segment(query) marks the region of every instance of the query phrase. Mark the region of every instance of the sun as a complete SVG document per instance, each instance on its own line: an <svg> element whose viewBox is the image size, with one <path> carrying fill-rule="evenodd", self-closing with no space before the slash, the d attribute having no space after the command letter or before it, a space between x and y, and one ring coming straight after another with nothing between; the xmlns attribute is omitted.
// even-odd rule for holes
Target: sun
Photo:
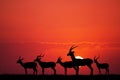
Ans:
<svg viewBox="0 0 120 80"><path fill-rule="evenodd" d="M83 59L83 57L79 56L75 56L76 59Z"/></svg>

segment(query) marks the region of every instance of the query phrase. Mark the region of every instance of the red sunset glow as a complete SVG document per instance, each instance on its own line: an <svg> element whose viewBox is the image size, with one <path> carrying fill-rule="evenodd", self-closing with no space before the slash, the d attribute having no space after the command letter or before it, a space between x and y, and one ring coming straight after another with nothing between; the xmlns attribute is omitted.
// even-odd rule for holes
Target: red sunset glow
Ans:
<svg viewBox="0 0 120 80"><path fill-rule="evenodd" d="M74 49L76 57L77 56L81 56L84 58L89 58L93 59L95 55L96 56L100 56L99 61L102 62L100 63L105 62L109 63L110 67L110 74L120 74L119 54L120 52L120 37L119 33L120 27L120 1L118 0L1 0L0 3L0 58L0 62L2 65L0 67L0 74L24 74L24 71L20 65L16 64L16 62L19 56L24 57L24 62L31 61L35 59L37 55L41 54L41 53L46 55L42 58L42 61L52 61L56 62L57 58L61 56L63 60L61 61L70 61L71 59L67 54L69 50L69 48L73 45L78 45L78 47ZM58 74L64 74L64 69L58 63L56 67L57 73ZM81 68L79 74L89 74L89 70L86 66L84 67L79 67ZM52 70L46 68L45 73L46 74L53 74ZM94 73L98 74L97 66L93 63ZM68 74L75 74L74 70L72 69L68 69ZM41 74L41 69L39 66L39 74Z"/></svg>

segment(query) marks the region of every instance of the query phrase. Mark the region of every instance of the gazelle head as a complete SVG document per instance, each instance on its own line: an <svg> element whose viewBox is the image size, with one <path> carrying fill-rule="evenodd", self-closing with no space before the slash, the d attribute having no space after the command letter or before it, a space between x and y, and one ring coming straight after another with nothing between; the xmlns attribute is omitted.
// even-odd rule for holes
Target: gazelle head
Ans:
<svg viewBox="0 0 120 80"><path fill-rule="evenodd" d="M18 63L22 63L23 58L19 57L18 61L16 62Z"/></svg>
<svg viewBox="0 0 120 80"><path fill-rule="evenodd" d="M94 59L94 63L95 63L99 62L96 60L98 60L100 56L96 57L95 55Z"/></svg>
<svg viewBox="0 0 120 80"><path fill-rule="evenodd" d="M75 48L79 46L71 46L67 55L68 56L70 56L74 54L74 51L71 51Z"/></svg>
<svg viewBox="0 0 120 80"><path fill-rule="evenodd" d="M40 61L42 56L43 58L44 56L44 55L38 55L34 61Z"/></svg>
<svg viewBox="0 0 120 80"><path fill-rule="evenodd" d="M62 59L63 58L59 57L56 63L60 63Z"/></svg>

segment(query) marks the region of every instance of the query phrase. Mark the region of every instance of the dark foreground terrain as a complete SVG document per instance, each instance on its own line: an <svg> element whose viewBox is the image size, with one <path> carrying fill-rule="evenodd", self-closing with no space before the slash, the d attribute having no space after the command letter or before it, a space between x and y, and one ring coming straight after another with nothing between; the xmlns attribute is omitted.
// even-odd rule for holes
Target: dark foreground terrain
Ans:
<svg viewBox="0 0 120 80"><path fill-rule="evenodd" d="M39 75L0 75L0 80L120 80L120 75L96 75L92 76L86 75L81 75L77 76L73 75L65 75L67 76L63 75L43 75L45 76Z"/></svg>

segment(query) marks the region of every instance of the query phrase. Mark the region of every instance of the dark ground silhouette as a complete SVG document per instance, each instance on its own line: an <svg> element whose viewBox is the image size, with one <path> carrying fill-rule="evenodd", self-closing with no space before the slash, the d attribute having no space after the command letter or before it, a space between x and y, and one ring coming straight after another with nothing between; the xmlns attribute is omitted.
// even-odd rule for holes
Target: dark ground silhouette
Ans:
<svg viewBox="0 0 120 80"><path fill-rule="evenodd" d="M0 80L120 80L120 75L96 75L92 76L88 75L77 75L79 76L71 75L65 75L67 76L63 75L0 75Z"/></svg>

